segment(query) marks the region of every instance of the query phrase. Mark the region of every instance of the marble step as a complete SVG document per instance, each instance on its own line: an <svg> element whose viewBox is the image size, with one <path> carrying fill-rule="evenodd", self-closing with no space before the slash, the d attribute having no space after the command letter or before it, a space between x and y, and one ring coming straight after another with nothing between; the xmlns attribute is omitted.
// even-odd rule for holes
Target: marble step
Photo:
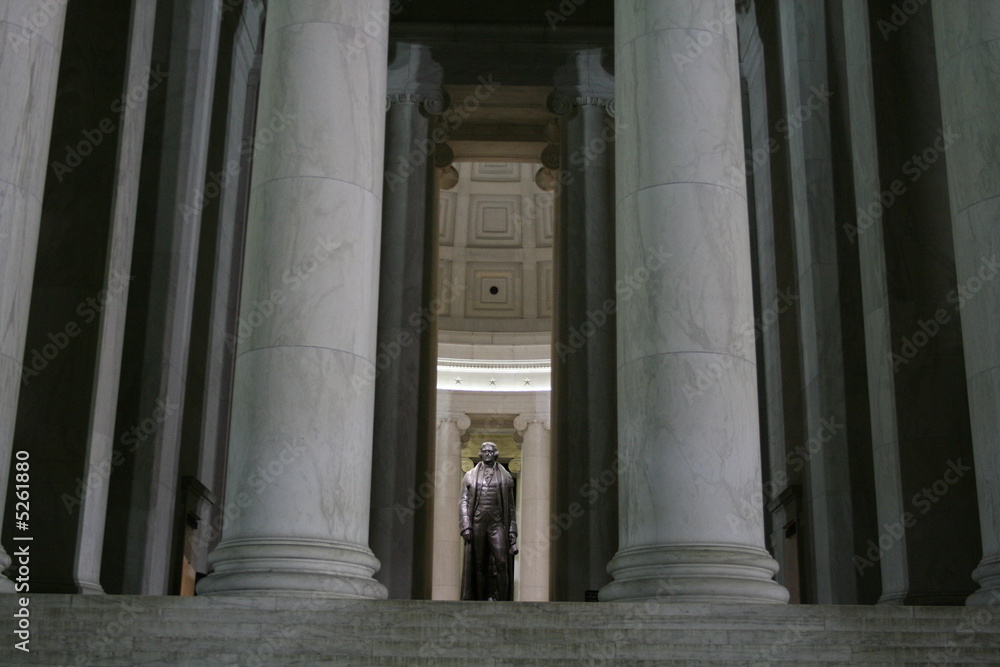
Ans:
<svg viewBox="0 0 1000 667"><path fill-rule="evenodd" d="M609 623L639 622L665 628L702 624L706 627L745 625L755 627L778 623L846 628L890 627L903 620L911 627L933 627L935 623L959 623L976 616L976 610L959 607L759 606L726 607L670 604L637 605L622 603L525 603L479 604L415 601L394 601L339 603L335 601L300 601L283 599L237 598L109 596L37 596L32 596L32 607L43 611L46 617L56 619L69 615L78 618L112 616L122 613L139 618L154 617L160 620L182 620L200 617L217 618L220 613L229 621L238 622L259 619L262 613L290 619L309 616L322 617L328 622L358 624L367 622L377 624L390 614L396 624L423 624L461 618L471 625L486 621L502 626L541 625L556 627L605 627ZM0 609L13 607L14 596L0 596ZM999 613L994 609L979 610L989 620ZM989 626L1000 627L1000 623L984 623Z"/></svg>
<svg viewBox="0 0 1000 667"><path fill-rule="evenodd" d="M483 646L489 659L475 664L663 664L804 664L1000 664L1000 607L973 609L957 607L738 606L614 603L517 603L495 604L412 601L341 601L276 598L207 598L35 595L31 596L32 654L15 651L10 642L0 646L0 664L184 665L285 664L468 664L470 645ZM0 595L0 617L9 619L15 608L15 595Z"/></svg>
<svg viewBox="0 0 1000 667"><path fill-rule="evenodd" d="M566 651L553 646L534 646L529 650L519 647L502 651L492 648L478 653L469 645L451 655L421 654L411 644L380 644L370 651L345 651L335 644L316 651L291 646L286 650L214 650L201 646L184 651L153 648L124 649L87 655L73 649L58 651L35 651L17 656L0 651L0 665L196 665L203 667L218 665L310 665L329 664L362 665L469 665L474 655L473 664L547 665L560 664L584 665L689 664L718 665L938 665L947 664L998 665L997 651L980 648L970 648L958 654L908 649L887 648L882 650L857 651L847 647L839 651L803 650L773 655L766 646L719 646L707 651L702 645L665 645L645 650L622 648L613 652Z"/></svg>
<svg viewBox="0 0 1000 667"><path fill-rule="evenodd" d="M657 641L679 638L706 644L739 644L763 641L787 644L828 644L848 642L860 645L925 646L944 646L958 637L974 638L977 644L1000 647L1000 632L995 628L959 628L954 626L932 629L894 626L886 629L830 629L798 626L783 628L708 628L693 624L680 628L663 628L655 624L627 628L615 627L613 623L603 628L577 627L575 633L552 627L493 627L490 632L497 638L507 640L547 640L576 634L596 642L645 642L653 632ZM463 624L399 625L389 619L383 624L345 625L315 620L297 619L293 622L276 619L259 619L255 622L233 622L215 619L189 620L167 622L138 622L129 625L135 633L150 637L181 638L196 634L209 624L216 629L219 635L234 639L255 639L275 628L274 633L291 627L299 637L313 639L380 636L383 640L421 640L446 636L462 636L476 633L475 629ZM81 636L93 636L95 627L116 622L79 619L68 619L58 622L43 618L35 620L34 629L48 641L75 641Z"/></svg>

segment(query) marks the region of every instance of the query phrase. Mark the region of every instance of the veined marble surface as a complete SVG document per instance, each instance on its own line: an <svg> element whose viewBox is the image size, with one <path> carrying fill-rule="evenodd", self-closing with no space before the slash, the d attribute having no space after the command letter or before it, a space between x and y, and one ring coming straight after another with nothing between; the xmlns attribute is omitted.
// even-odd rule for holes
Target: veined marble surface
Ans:
<svg viewBox="0 0 1000 667"><path fill-rule="evenodd" d="M788 592L770 579L777 567L764 549L762 516L738 512L745 493L760 484L755 354L751 335L753 324L748 216L743 171L743 140L734 8L726 0L696 1L635 0L616 3L616 51L618 151L617 280L643 279L628 299L619 295L618 345L620 548L608 568L615 581L601 590L602 600L639 599L655 595L665 580L679 599L712 599L718 596L760 602L784 602ZM717 380L692 401L686 391L700 372L711 372Z"/></svg>
<svg viewBox="0 0 1000 667"><path fill-rule="evenodd" d="M352 381L372 371L375 363L387 55L386 40L364 32L388 14L388 0L332 3L318 0L271 0L262 70L258 127L279 114L288 122L254 164L241 309L252 329L238 349L225 506L242 501L248 509L226 520L222 542L210 558L216 571L198 585L201 593L240 594L266 590L287 594L314 590L333 597L385 597L386 589L371 577L380 565L368 547L374 384Z"/></svg>
<svg viewBox="0 0 1000 667"><path fill-rule="evenodd" d="M66 7L64 3L51 3L43 13L39 4L31 0L7 0L0 8L0 79L3 83L3 93L0 97L0 485L7 483L22 372L22 365L41 214L41 201L45 182ZM0 576L0 590L13 590L13 583ZM0 547L0 569L11 561ZM5 494L0 500L0 514L5 509Z"/></svg>

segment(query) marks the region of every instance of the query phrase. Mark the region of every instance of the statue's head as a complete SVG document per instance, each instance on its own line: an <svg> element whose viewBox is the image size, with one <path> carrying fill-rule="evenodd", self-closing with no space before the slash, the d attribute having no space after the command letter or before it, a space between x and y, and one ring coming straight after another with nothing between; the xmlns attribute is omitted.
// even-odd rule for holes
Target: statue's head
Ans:
<svg viewBox="0 0 1000 667"><path fill-rule="evenodd" d="M497 444L487 441L482 443L479 454L480 459L485 463L491 464L497 459L498 451Z"/></svg>

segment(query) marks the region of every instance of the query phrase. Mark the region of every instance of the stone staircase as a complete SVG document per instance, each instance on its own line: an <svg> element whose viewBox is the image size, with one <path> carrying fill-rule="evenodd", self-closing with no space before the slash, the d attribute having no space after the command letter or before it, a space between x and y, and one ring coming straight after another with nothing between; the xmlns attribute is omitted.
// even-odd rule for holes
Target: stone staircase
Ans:
<svg viewBox="0 0 1000 667"><path fill-rule="evenodd" d="M1 665L518 665L625 665L648 664L709 665L902 665L963 664L1000 665L1000 605L976 608L955 607L686 605L663 603L470 603L414 601L358 601L263 597L170 597L38 595L30 596L30 654L15 649L17 595L0 595Z"/></svg>

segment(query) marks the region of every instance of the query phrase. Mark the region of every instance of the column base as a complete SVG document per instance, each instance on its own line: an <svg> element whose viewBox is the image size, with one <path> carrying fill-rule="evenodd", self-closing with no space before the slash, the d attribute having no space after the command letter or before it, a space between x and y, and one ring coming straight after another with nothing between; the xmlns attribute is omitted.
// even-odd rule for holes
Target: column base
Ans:
<svg viewBox="0 0 1000 667"><path fill-rule="evenodd" d="M982 587L966 599L965 606L980 606L995 607L1000 606L1000 556L994 556L989 558L985 558L973 572L971 577Z"/></svg>
<svg viewBox="0 0 1000 667"><path fill-rule="evenodd" d="M106 594L101 585L98 583L82 581L76 581L76 589L75 593L81 594L102 595Z"/></svg>
<svg viewBox="0 0 1000 667"><path fill-rule="evenodd" d="M614 580L599 592L600 601L634 601L657 600L664 602L697 603L760 603L783 604L789 600L789 591L772 579L779 567L765 550L748 547L713 545L656 545L621 549L607 566Z"/></svg>
<svg viewBox="0 0 1000 667"><path fill-rule="evenodd" d="M354 544L321 540L285 539L275 538L224 541L209 557L209 561L215 570L197 584L197 595L296 596L324 597L342 599L386 599L387 589L372 577L379 567L379 561L367 547Z"/></svg>

